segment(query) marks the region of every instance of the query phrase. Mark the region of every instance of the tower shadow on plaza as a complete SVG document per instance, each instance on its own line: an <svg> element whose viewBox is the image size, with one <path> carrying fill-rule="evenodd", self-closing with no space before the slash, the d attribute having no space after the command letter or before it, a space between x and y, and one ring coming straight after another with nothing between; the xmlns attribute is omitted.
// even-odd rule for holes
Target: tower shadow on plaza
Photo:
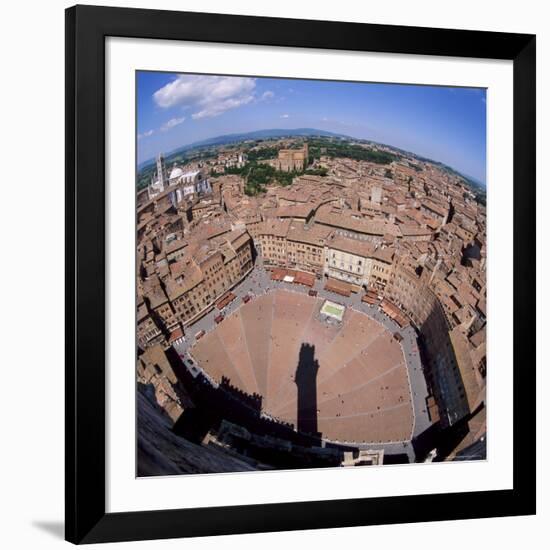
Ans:
<svg viewBox="0 0 550 550"><path fill-rule="evenodd" d="M322 438L318 430L317 377L319 368L319 364L315 357L315 346L303 342L300 349L298 363L295 375L295 383L297 387L297 429L301 432L310 434L318 438Z"/></svg>

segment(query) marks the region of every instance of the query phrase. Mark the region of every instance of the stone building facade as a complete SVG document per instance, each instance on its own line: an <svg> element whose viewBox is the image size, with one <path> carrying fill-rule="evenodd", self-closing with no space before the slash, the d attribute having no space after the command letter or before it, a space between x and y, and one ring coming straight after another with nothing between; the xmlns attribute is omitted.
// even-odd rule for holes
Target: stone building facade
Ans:
<svg viewBox="0 0 550 550"><path fill-rule="evenodd" d="M281 149L278 153L278 157L273 166L278 170L288 172L295 171L299 172L303 171L307 168L309 157L308 146L306 142L301 149Z"/></svg>

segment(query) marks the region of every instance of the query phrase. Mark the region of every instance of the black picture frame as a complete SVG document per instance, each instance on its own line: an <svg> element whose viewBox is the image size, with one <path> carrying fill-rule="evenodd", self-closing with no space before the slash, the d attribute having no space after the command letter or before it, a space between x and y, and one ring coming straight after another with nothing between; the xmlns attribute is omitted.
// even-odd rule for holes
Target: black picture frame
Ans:
<svg viewBox="0 0 550 550"><path fill-rule="evenodd" d="M66 540L75 543L89 543L399 523L535 514L536 493L535 463L535 239L535 64L536 48L534 35L241 16L87 6L76 6L66 10ZM105 512L105 329L106 325L105 282L105 40L108 36L209 42L513 60L513 200L514 243L513 266L514 393L513 398L513 489L506 490L204 508L116 513Z"/></svg>

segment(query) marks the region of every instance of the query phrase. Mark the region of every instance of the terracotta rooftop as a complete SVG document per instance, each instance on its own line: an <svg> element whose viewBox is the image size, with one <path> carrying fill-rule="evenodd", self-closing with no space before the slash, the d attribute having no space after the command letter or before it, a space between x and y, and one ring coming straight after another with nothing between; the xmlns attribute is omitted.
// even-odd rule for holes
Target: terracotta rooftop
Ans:
<svg viewBox="0 0 550 550"><path fill-rule="evenodd" d="M375 248L373 244L369 242L335 235L329 242L327 245L330 248L338 250L366 258L370 257L375 253Z"/></svg>

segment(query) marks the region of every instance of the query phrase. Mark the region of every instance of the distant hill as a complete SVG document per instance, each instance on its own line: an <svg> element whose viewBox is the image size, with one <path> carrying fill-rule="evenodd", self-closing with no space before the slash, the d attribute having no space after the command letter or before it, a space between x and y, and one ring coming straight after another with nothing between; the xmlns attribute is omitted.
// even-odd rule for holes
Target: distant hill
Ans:
<svg viewBox="0 0 550 550"><path fill-rule="evenodd" d="M217 146L249 140L304 136L313 137L331 137L349 139L353 139L348 136L314 128L298 128L294 129L266 129L242 133L229 134L210 138L192 143L178 148L166 153L166 157L176 154L204 147ZM138 166L138 170L141 170L147 166L153 164L156 159L152 158L142 162Z"/></svg>
<svg viewBox="0 0 550 550"><path fill-rule="evenodd" d="M303 136L314 137L312 136L323 137L328 137L349 138L346 136L327 131L311 128L298 128L294 129L268 129L260 130L244 133L224 135L193 143L186 147L190 148L213 145L222 145L228 143L259 139L277 138Z"/></svg>
<svg viewBox="0 0 550 550"><path fill-rule="evenodd" d="M472 188L483 193L487 192L486 191L486 185L480 181L449 166L443 163L431 161L444 169L448 172L461 178Z"/></svg>

